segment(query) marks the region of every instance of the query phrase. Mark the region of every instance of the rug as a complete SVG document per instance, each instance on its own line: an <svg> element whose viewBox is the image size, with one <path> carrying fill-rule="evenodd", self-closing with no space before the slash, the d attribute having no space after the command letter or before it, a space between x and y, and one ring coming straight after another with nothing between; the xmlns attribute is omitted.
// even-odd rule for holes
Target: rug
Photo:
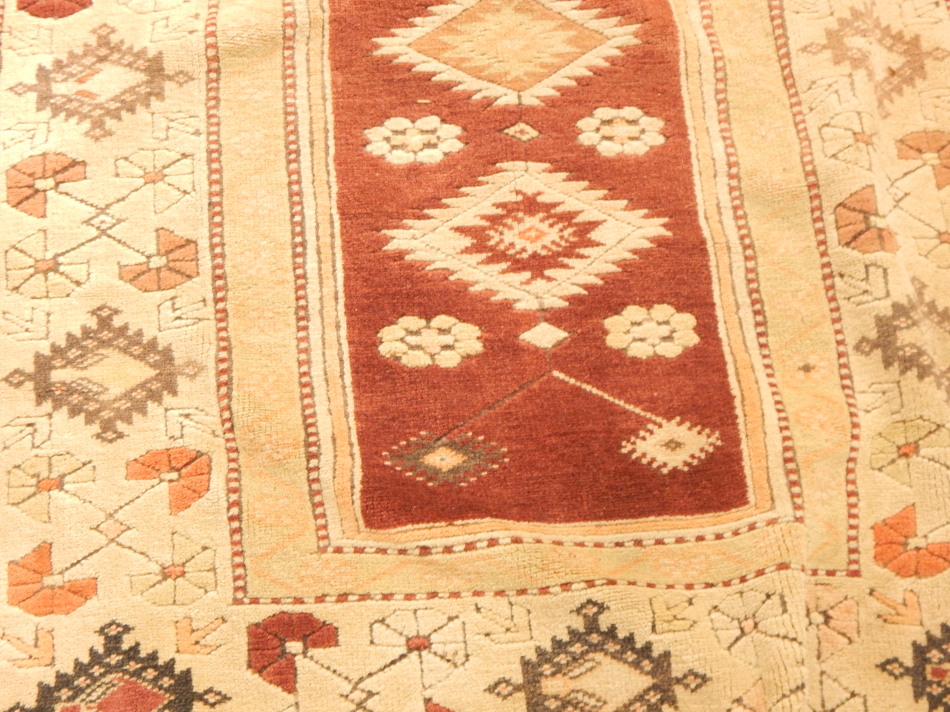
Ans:
<svg viewBox="0 0 950 712"><path fill-rule="evenodd" d="M0 709L15 712L796 712L950 711L950 2L945 0L22 0L0 2L0 248L3 258L0 330Z"/></svg>

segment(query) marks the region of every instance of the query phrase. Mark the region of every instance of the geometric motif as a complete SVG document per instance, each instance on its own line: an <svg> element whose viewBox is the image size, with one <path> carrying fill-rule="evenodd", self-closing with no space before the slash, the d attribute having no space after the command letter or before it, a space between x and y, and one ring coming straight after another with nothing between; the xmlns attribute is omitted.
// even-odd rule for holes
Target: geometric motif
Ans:
<svg viewBox="0 0 950 712"><path fill-rule="evenodd" d="M310 650L334 647L338 646L338 635L336 627L318 619L308 613L292 613L282 612L273 615L258 623L248 626L247 630L248 650L248 667L266 681L290 694L297 690L297 678L296 657L307 654Z"/></svg>
<svg viewBox="0 0 950 712"><path fill-rule="evenodd" d="M150 403L161 403L165 394L177 395L177 375L175 359L170 347L160 347L156 337L146 340L142 331L132 332L129 325L115 326L112 320L120 311L104 305L90 312L97 319L94 327L84 325L79 336L67 333L64 345L51 344L50 355L37 352L34 357L34 368L32 373L19 369L10 372L2 381L16 388L32 381L37 406L49 401L54 410L65 408L70 418L82 416L86 425L97 425L100 431L93 437L106 442L112 442L126 436L119 429L119 424L131 424L135 415L145 415Z"/></svg>
<svg viewBox="0 0 950 712"><path fill-rule="evenodd" d="M678 356L686 349L699 343L700 339L693 330L697 322L693 315L676 311L675 307L665 304L646 307L632 305L627 307L621 313L603 320L608 332L606 342L607 346L624 351L628 356L643 359L656 355L671 358Z"/></svg>
<svg viewBox="0 0 950 712"><path fill-rule="evenodd" d="M585 287L602 284L601 275L621 271L616 263L636 259L632 251L653 247L650 238L670 235L662 226L666 220L646 217L647 210L628 210L626 201L602 199L606 191L590 190L586 182L568 180L568 174L551 172L545 163L509 162L497 164L498 172L480 178L480 185L461 189L463 196L443 199L443 207L426 210L427 220L406 219L402 228L383 231L392 239L384 249L405 251L407 260L426 262L426 270L449 270L451 279L468 282L472 291L490 290L493 300L509 300L517 310L541 310L568 306L568 298L587 293Z"/></svg>
<svg viewBox="0 0 950 712"><path fill-rule="evenodd" d="M679 709L675 689L679 686L693 693L710 681L707 675L691 669L678 676L673 676L671 652L654 653L652 644L637 645L634 635L620 636L615 625L604 628L599 619L608 608L605 604L589 599L573 611L583 619L583 630L569 628L567 640L552 638L550 649L537 647L535 659L521 658L523 682L519 684L507 679L499 679L486 690L504 700L520 692L525 695L527 712L662 712L668 708Z"/></svg>
<svg viewBox="0 0 950 712"><path fill-rule="evenodd" d="M682 422L677 420L652 423L644 430L622 444L621 451L635 459L652 466L665 474L675 470L687 471L703 459L721 443L718 434L701 427Z"/></svg>
<svg viewBox="0 0 950 712"><path fill-rule="evenodd" d="M646 153L653 147L661 145L666 141L665 136L660 132L664 125L663 120L645 115L641 109L630 105L619 109L607 107L598 107L591 115L580 120L576 125L581 132L578 138L580 144L593 147L602 155L610 157L620 155L638 156Z"/></svg>
<svg viewBox="0 0 950 712"><path fill-rule="evenodd" d="M383 453L384 463L430 486L449 484L464 487L507 461L506 449L485 441L484 437L476 437L472 433L456 436L434 437L424 432L417 437L413 437L401 442L390 452Z"/></svg>
<svg viewBox="0 0 950 712"><path fill-rule="evenodd" d="M97 578L65 579L63 573L54 571L52 555L54 546L49 542L43 542L19 559L7 563L8 580L7 603L35 616L62 615L75 611L96 596L98 589Z"/></svg>
<svg viewBox="0 0 950 712"><path fill-rule="evenodd" d="M950 362L946 361L950 353L950 308L940 308L934 300L925 298L926 284L915 278L912 283L916 293L908 298L906 303L893 302L890 314L879 314L875 316L876 337L864 336L855 344L855 351L866 356L878 351L885 369L896 365L901 376L912 372L920 382L928 380L950 399Z"/></svg>
<svg viewBox="0 0 950 712"><path fill-rule="evenodd" d="M77 51L70 51L65 59L55 59L50 67L37 65L35 84L18 83L9 89L18 95L36 94L36 111L50 110L52 118L62 117L88 126L85 136L98 140L115 133L109 124L141 109L150 107L153 100L165 99L165 84L170 81L180 86L193 79L185 72L166 73L162 52L151 55L144 49L136 49L111 37L117 30L107 25L100 25L92 31L96 38L95 44L87 44Z"/></svg>
<svg viewBox="0 0 950 712"><path fill-rule="evenodd" d="M608 66L607 59L621 54L620 47L640 43L633 36L639 26L619 25L617 17L598 17L598 9L580 9L580 0L451 0L446 4L429 7L429 15L412 19L413 27L392 29L393 36L373 39L380 47L375 54L392 56L394 62L412 64L412 71L434 73L434 81L453 82L456 90L474 92L472 99L492 98L495 105L540 105L542 98L556 96L559 88L575 85L576 78L590 76L592 68Z"/></svg>
<svg viewBox="0 0 950 712"><path fill-rule="evenodd" d="M456 152L462 149L464 145L457 137L462 133L461 127L448 123L443 123L438 116L431 115L413 121L404 117L393 117L388 119L381 125L365 130L364 134L368 141L367 151L397 165L413 163L433 164L442 160L446 154Z"/></svg>
<svg viewBox="0 0 950 712"><path fill-rule="evenodd" d="M936 531L926 535L918 534L916 505L909 505L893 515L873 525L874 547L874 558L875 562L898 576L905 578L924 578L937 575L950 568L950 542L931 540L937 536Z"/></svg>
<svg viewBox="0 0 950 712"><path fill-rule="evenodd" d="M469 658L464 622L459 616L451 615L433 609L397 610L384 619L373 622L370 629L372 644L399 652L390 665L405 660L414 660L417 664L423 688L429 688L450 676L457 669L463 666Z"/></svg>
<svg viewBox="0 0 950 712"><path fill-rule="evenodd" d="M6 171L7 189L7 201L10 206L27 214L40 218L46 217L47 193L58 188L61 183L80 181L86 178L86 166L84 162L75 160L64 154L58 153L48 153L31 156L16 163Z"/></svg>
<svg viewBox="0 0 950 712"><path fill-rule="evenodd" d="M102 651L92 647L87 661L76 660L71 673L57 671L53 684L39 683L35 707L17 704L6 712L153 712L191 712L196 701L212 708L231 699L212 687L200 692L194 689L191 670L176 671L176 662L173 658L161 663L157 651L142 655L139 642L127 646L123 639L133 630L130 626L113 621L99 628L98 633L103 639Z"/></svg>
<svg viewBox="0 0 950 712"><path fill-rule="evenodd" d="M190 448L176 447L167 449L150 451L126 464L126 480L150 480L157 479L168 483L169 510L173 515L185 510L209 491L211 460L207 454Z"/></svg>
<svg viewBox="0 0 950 712"><path fill-rule="evenodd" d="M950 431L942 425L923 418L893 421L877 434L873 441L870 462L871 467L889 476L903 485L910 486L915 467L927 465L950 470Z"/></svg>
<svg viewBox="0 0 950 712"><path fill-rule="evenodd" d="M851 194L835 208L836 225L838 230L838 239L840 244L863 253L888 252L896 252L899 246L893 232L889 227L887 218L879 212L878 203L873 186L867 186Z"/></svg>
<svg viewBox="0 0 950 712"><path fill-rule="evenodd" d="M6 276L8 288L30 298L37 299L66 297L88 280L88 264L81 262L70 261L70 257L58 257L48 249L49 242L46 230L40 230L17 243L6 252Z"/></svg>
<svg viewBox="0 0 950 712"><path fill-rule="evenodd" d="M850 8L850 17L837 17L837 27L826 29L825 44L812 44L803 48L804 52L816 54L827 50L831 55L831 62L835 65L847 65L854 75L863 70L876 95L880 111L884 116L888 114L887 105L891 104L908 89L914 87L927 76L927 60L944 60L950 55L943 47L924 51L921 37L917 35L910 36L883 23L881 17L869 7L854 7Z"/></svg>
<svg viewBox="0 0 950 712"><path fill-rule="evenodd" d="M172 537L172 553L166 564L157 566L157 570L130 576L131 591L154 605L184 605L193 603L216 589L215 561L215 552L212 548L202 547L176 532Z"/></svg>
<svg viewBox="0 0 950 712"><path fill-rule="evenodd" d="M85 462L68 453L61 453L50 456L33 456L11 469L8 474L8 502L35 519L48 523L50 519L49 507L52 493L63 490L68 485L79 484L92 481L95 476L94 468L89 462Z"/></svg>
<svg viewBox="0 0 950 712"><path fill-rule="evenodd" d="M387 358L398 359L405 367L420 368L435 364L443 368L454 368L466 358L481 353L484 348L480 340L481 330L476 326L443 314L428 320L415 316L403 316L396 323L381 329L378 333L380 354Z"/></svg>
<svg viewBox="0 0 950 712"><path fill-rule="evenodd" d="M121 266L119 275L122 280L144 292L162 291L172 289L196 277L198 273L197 245L194 241L182 238L169 230L162 228L156 231L157 248L155 254L148 257L147 261L131 265Z"/></svg>
<svg viewBox="0 0 950 712"><path fill-rule="evenodd" d="M930 712L946 711L950 710L950 625L942 624L939 634L927 632L925 644L914 642L912 646L913 663L909 666L896 656L879 663L878 668L895 679L910 678L915 702L925 700Z"/></svg>

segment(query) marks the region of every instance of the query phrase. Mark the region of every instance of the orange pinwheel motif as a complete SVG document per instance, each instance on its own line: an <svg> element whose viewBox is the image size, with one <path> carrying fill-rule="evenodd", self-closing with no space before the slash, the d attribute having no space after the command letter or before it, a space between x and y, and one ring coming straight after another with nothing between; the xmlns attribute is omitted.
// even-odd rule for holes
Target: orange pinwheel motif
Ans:
<svg viewBox="0 0 950 712"><path fill-rule="evenodd" d="M47 153L29 157L13 165L6 171L7 191L7 201L10 206L33 217L46 218L47 192L56 190L63 183L83 180L86 176L86 164L61 153Z"/></svg>
<svg viewBox="0 0 950 712"><path fill-rule="evenodd" d="M907 134L897 142L897 149L898 157L909 160L919 160L932 167L938 190L950 185L950 133L937 131L926 131Z"/></svg>
<svg viewBox="0 0 950 712"><path fill-rule="evenodd" d="M950 568L950 542L929 543L925 537L918 536L915 505L909 505L894 515L878 523L873 526L874 544L874 557L876 562L901 577L932 577Z"/></svg>
<svg viewBox="0 0 950 712"><path fill-rule="evenodd" d="M8 563L8 603L34 616L44 616L52 614L68 614L79 608L97 594L97 579L89 578L64 581L61 574L54 574L52 564L52 543L44 542L20 559Z"/></svg>
<svg viewBox="0 0 950 712"><path fill-rule="evenodd" d="M879 213L877 200L873 186L867 186L850 195L835 208L835 215L839 244L863 253L887 252L896 253L899 247L894 233L888 228L885 217Z"/></svg>
<svg viewBox="0 0 950 712"><path fill-rule="evenodd" d="M160 229L156 231L157 243L157 251L147 261L121 267L119 278L143 292L163 291L174 288L198 276L197 246L195 241L185 239L166 229Z"/></svg>
<svg viewBox="0 0 950 712"><path fill-rule="evenodd" d="M168 483L169 508L172 514L177 514L189 507L209 491L211 464L210 456L199 451L183 447L176 447L151 451L127 463L126 480L142 480L159 479Z"/></svg>

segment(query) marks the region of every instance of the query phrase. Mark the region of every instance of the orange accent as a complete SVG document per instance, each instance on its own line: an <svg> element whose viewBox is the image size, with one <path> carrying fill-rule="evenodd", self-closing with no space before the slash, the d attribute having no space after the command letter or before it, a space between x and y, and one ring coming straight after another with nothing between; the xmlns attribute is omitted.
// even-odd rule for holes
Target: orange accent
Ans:
<svg viewBox="0 0 950 712"><path fill-rule="evenodd" d="M950 542L941 542L929 544L923 547L909 548L908 540L917 536L916 505L909 505L894 515L873 526L874 544L874 557L876 562L898 576L906 578L911 577L923 578L934 576L950 568Z"/></svg>
<svg viewBox="0 0 950 712"><path fill-rule="evenodd" d="M54 614L69 614L97 595L97 580L93 578L70 580L58 586L44 586L44 578L53 574L52 561L52 543L44 542L20 559L8 563L8 603L32 615L43 616Z"/></svg>
<svg viewBox="0 0 950 712"><path fill-rule="evenodd" d="M39 274L55 271L58 265L57 261L54 259L44 259L42 260L37 260L34 264L34 271Z"/></svg>
<svg viewBox="0 0 950 712"><path fill-rule="evenodd" d="M521 239L531 243L537 243L546 237L548 233L537 226L532 226L517 233L518 237Z"/></svg>
<svg viewBox="0 0 950 712"><path fill-rule="evenodd" d="M185 447L176 447L151 451L127 463L126 480L147 480L158 479L164 474L177 472L178 478L168 483L169 508L172 514L177 514L189 507L209 491L211 466L210 457L205 453Z"/></svg>
<svg viewBox="0 0 950 712"><path fill-rule="evenodd" d="M33 217L46 217L46 191L39 190L35 184L37 180L51 179L55 182L54 190L60 183L80 181L85 178L85 163L73 159L65 154L55 153L48 153L31 156L13 165L6 171L7 187L7 201L10 206Z"/></svg>
<svg viewBox="0 0 950 712"><path fill-rule="evenodd" d="M174 580L180 578L185 575L185 567L182 565L171 565L163 568L163 573L166 578Z"/></svg>
<svg viewBox="0 0 950 712"><path fill-rule="evenodd" d="M48 492L61 489L63 485L63 480L60 478L51 477L49 478L44 478L38 482L37 487L40 491Z"/></svg>
<svg viewBox="0 0 950 712"><path fill-rule="evenodd" d="M855 141L867 145L872 145L873 141L872 137L868 134L863 132L856 132L854 135Z"/></svg>
<svg viewBox="0 0 950 712"><path fill-rule="evenodd" d="M86 90L79 90L74 93L74 95L80 97L90 99L95 99L99 96L93 92Z"/></svg>
<svg viewBox="0 0 950 712"><path fill-rule="evenodd" d="M147 184L152 184L163 181L165 177L164 171L158 170L156 171L148 172L143 175L143 181Z"/></svg>
<svg viewBox="0 0 950 712"><path fill-rule="evenodd" d="M423 651L428 650L431 646L431 640L426 636L414 636L407 639L407 648L412 651Z"/></svg>
<svg viewBox="0 0 950 712"><path fill-rule="evenodd" d="M166 229L160 229L156 231L157 243L157 256L166 257L166 264L156 267L151 267L148 261L121 267L120 278L143 292L161 291L171 289L191 280L198 275L197 245L194 241L185 239Z"/></svg>
<svg viewBox="0 0 950 712"><path fill-rule="evenodd" d="M897 450L899 457L908 458L915 456L918 452L918 447L917 443L906 443L900 446L899 446Z"/></svg>

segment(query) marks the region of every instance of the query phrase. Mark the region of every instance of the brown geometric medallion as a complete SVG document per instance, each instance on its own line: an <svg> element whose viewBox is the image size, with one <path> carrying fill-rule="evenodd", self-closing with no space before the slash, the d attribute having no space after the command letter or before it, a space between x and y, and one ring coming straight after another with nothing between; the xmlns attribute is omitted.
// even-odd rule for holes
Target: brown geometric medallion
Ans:
<svg viewBox="0 0 950 712"><path fill-rule="evenodd" d="M194 687L190 669L177 670L175 659L162 661L157 652L141 653L140 643L125 644L124 639L133 629L129 626L112 620L97 630L104 642L101 650L91 647L88 661L75 660L72 673L58 671L52 684L39 682L35 706L16 705L7 712L156 712L193 712L197 702L210 708L229 701L230 697L212 687L198 692Z"/></svg>
<svg viewBox="0 0 950 712"><path fill-rule="evenodd" d="M85 134L96 141L115 133L109 124L150 105L165 98L165 83L172 82L180 86L194 79L191 75L180 71L169 74L165 69L162 51L150 55L146 49L137 49L114 37L116 29L108 25L101 25L93 30L96 40L95 44L85 44L77 51L70 51L64 59L55 59L49 67L42 65L36 66L36 84L18 83L9 89L18 95L36 94L36 111L50 110L52 118L62 117L89 126Z"/></svg>
<svg viewBox="0 0 950 712"><path fill-rule="evenodd" d="M104 305L90 312L96 319L96 326L83 325L80 335L67 334L64 345L52 344L49 354L35 353L33 373L17 369L11 372L2 380L15 388L32 381L37 406L49 402L54 410L65 408L70 418L83 416L85 423L99 428L96 438L110 443L125 436L118 424L131 424L134 416L146 414L149 403L161 403L165 394L177 395L177 376L175 359L171 347L160 347L157 338L146 339L141 330L133 332L128 324L117 326L112 321L119 311Z"/></svg>
<svg viewBox="0 0 950 712"><path fill-rule="evenodd" d="M583 619L583 629L569 628L567 639L553 638L550 649L537 647L535 657L522 657L522 683L500 678L485 691L504 699L523 693L527 712L660 712L679 709L676 688L683 688L693 693L710 681L707 675L691 669L680 675L673 675L671 652L654 652L651 642L639 646L632 634L621 635L615 626L603 627L599 619L608 607L596 600L588 600L573 611Z"/></svg>
<svg viewBox="0 0 950 712"><path fill-rule="evenodd" d="M939 306L934 299L928 298L926 285L915 277L911 282L915 293L902 302L893 302L890 313L876 315L872 336L863 336L855 345L855 350L862 355L878 354L885 368L897 367L899 375L912 374L921 382L930 381L937 390L950 399L950 361L947 356L950 352L950 308Z"/></svg>

